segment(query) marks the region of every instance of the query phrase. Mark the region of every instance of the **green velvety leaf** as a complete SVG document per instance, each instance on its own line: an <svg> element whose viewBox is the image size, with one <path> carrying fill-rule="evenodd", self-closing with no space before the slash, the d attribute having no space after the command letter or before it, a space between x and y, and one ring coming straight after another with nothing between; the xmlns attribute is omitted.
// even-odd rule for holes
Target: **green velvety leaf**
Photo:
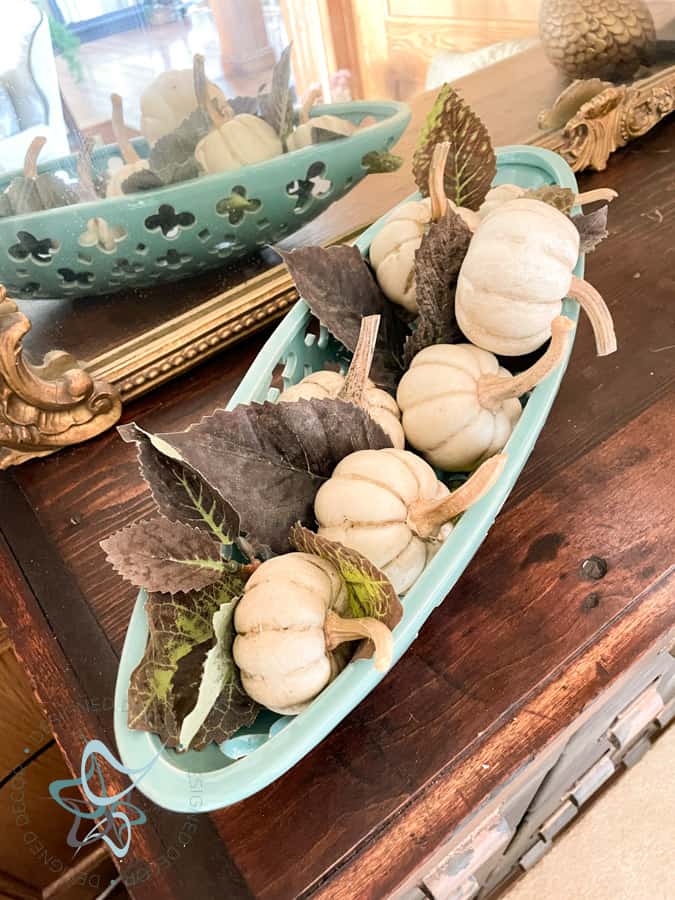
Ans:
<svg viewBox="0 0 675 900"><path fill-rule="evenodd" d="M376 174L393 172L398 170L403 163L403 158L387 151L370 151L362 157L361 163L367 170L367 174Z"/></svg>
<svg viewBox="0 0 675 900"><path fill-rule="evenodd" d="M344 579L347 591L350 615L354 618L369 617L379 619L392 630L401 619L403 614L402 604L393 586L385 574L357 551L321 536L296 523L292 528L290 534L290 542L296 550L316 556L331 563ZM370 657L374 649L370 641L363 641L353 658Z"/></svg>
<svg viewBox="0 0 675 900"><path fill-rule="evenodd" d="M235 576L231 576L202 590L174 596L160 593L150 593L146 603L149 630L148 639L143 657L131 676L128 694L128 723L130 728L154 732L170 747L178 747L180 730L186 714L193 708L197 700L201 678L201 662L207 655L214 643L213 616L224 604L233 606L243 590L244 580ZM188 674L190 667L198 673L194 678Z"/></svg>
<svg viewBox="0 0 675 900"><path fill-rule="evenodd" d="M415 255L415 289L418 312L415 329L406 341L405 348L406 365L410 365L413 357L422 349L433 344L461 342L465 339L457 324L455 313L455 292L458 275L472 237L472 233L461 217L449 205L444 217L431 225Z"/></svg>
<svg viewBox="0 0 675 900"><path fill-rule="evenodd" d="M391 447L391 441L364 410L350 403L328 399L276 404L267 402L240 405L229 411L219 410L183 432L159 435L160 439L171 447L217 491L239 514L242 528L277 553L287 552L289 527L297 521L313 523L313 503L318 488L328 478L339 461L350 453L361 449Z"/></svg>
<svg viewBox="0 0 675 900"><path fill-rule="evenodd" d="M204 531L180 522L174 522L160 515L155 519L130 525L101 542L108 559L118 573L137 587L145 587L149 592L161 591L171 594L201 589L220 580L226 571L226 564L221 558L220 544Z"/></svg>
<svg viewBox="0 0 675 900"><path fill-rule="evenodd" d="M209 133L211 125L208 115L203 109L199 108L191 113L176 129L160 138L152 148L149 158L150 166L164 184L171 184L197 177L199 173L199 168L194 156L195 149L200 140Z"/></svg>
<svg viewBox="0 0 675 900"><path fill-rule="evenodd" d="M141 474L150 486L155 502L160 512L170 520L189 524L205 531L222 544L231 544L239 535L239 518L236 512L195 470L185 463L164 453L168 448L154 442L154 437L133 423L117 428L124 441L137 443Z"/></svg>
<svg viewBox="0 0 675 900"><path fill-rule="evenodd" d="M151 169L142 169L132 173L127 179L125 179L121 186L123 194L130 194L145 191L152 190L163 187L164 183L158 174Z"/></svg>
<svg viewBox="0 0 675 900"><path fill-rule="evenodd" d="M277 133L283 142L292 130L293 118L293 109L290 88L291 66L291 54L292 44L289 44L281 54L279 59L274 66L269 94L262 94L259 98L259 104L260 114Z"/></svg>
<svg viewBox="0 0 675 900"><path fill-rule="evenodd" d="M496 173L496 160L487 129L475 112L466 104L451 85L445 84L440 91L420 135L413 159L413 172L416 183L423 196L429 196L429 173L433 151L436 144L447 140L450 145L444 180L446 196L458 206L478 210L486 196Z"/></svg>

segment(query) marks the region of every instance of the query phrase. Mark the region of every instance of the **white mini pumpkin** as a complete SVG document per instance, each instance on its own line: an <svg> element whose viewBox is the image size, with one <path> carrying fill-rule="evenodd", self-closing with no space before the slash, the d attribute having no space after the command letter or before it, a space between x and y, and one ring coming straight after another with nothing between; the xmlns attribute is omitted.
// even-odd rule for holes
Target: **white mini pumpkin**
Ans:
<svg viewBox="0 0 675 900"><path fill-rule="evenodd" d="M147 159L142 159L129 140L124 120L123 101L119 94L113 93L111 97L112 111L112 123L113 131L121 153L124 163L110 174L106 187L106 197L115 197L122 196L124 192L122 187L125 181L132 175L137 172L149 169L149 163Z"/></svg>
<svg viewBox="0 0 675 900"><path fill-rule="evenodd" d="M233 170L267 160L282 154L283 150L281 140L273 128L262 118L246 113L242 113L222 122L197 144L194 155L202 171L207 174Z"/></svg>
<svg viewBox="0 0 675 900"><path fill-rule="evenodd" d="M391 449L358 451L347 456L337 465L330 479L321 486L315 498L315 516L319 525L318 534L358 551L386 574L400 595L410 589L440 545L452 529L452 520L491 488L506 463L504 455L494 456L480 467L465 484L452 494L423 459L410 451Z"/></svg>
<svg viewBox="0 0 675 900"><path fill-rule="evenodd" d="M290 553L264 562L247 581L243 595L235 610L234 623L237 634L233 646L233 657L240 670L243 687L249 696L267 708L285 715L293 715L300 712L332 681L347 662L348 656L338 648L343 642L371 638L375 643L375 666L384 670L391 664L392 646L391 632L384 624L374 619L342 619L339 615L347 609L347 592L343 579L332 564L307 553Z"/></svg>
<svg viewBox="0 0 675 900"><path fill-rule="evenodd" d="M417 309L414 278L415 253L431 223L444 215L448 202L444 193L443 176L450 144L444 142L435 146L430 169L429 198L403 203L394 209L370 244L369 257L380 286L388 299L414 313ZM452 205L473 231L479 222L477 213Z"/></svg>
<svg viewBox="0 0 675 900"><path fill-rule="evenodd" d="M551 321L560 314L563 299L567 296L577 299L590 319L595 335L598 354L605 355L617 349L611 316L602 298L592 286L573 275L579 251L579 233L568 217L550 205L537 200L521 198L509 201L498 207L483 220L472 239L459 274L455 298L455 311L461 331L473 344L497 354L520 355L536 350L551 336Z"/></svg>
<svg viewBox="0 0 675 900"><path fill-rule="evenodd" d="M348 120L334 115L326 114L310 118L310 110L314 103L321 95L321 89L311 89L304 101L300 113L300 123L287 138L287 147L289 151L298 150L313 144L313 129L324 129L334 133L338 136L346 137L350 136L357 130L357 126Z"/></svg>
<svg viewBox="0 0 675 900"><path fill-rule="evenodd" d="M484 219L497 208L512 200L521 198L527 193L528 189L512 184L506 183L491 188L488 192L478 211L479 222ZM602 200L610 202L618 196L616 191L606 188L600 188L578 194L575 198L574 206L587 204Z"/></svg>
<svg viewBox="0 0 675 900"><path fill-rule="evenodd" d="M397 400L403 415L403 426L407 440L434 466L447 471L464 471L473 469L484 460L503 449L523 410L517 398L537 384L563 361L574 324L565 317L558 317L552 324L552 340L545 354L528 370L515 377L501 367L493 354L470 344L440 344L427 347L417 354L398 385Z"/></svg>
<svg viewBox="0 0 675 900"><path fill-rule="evenodd" d="M193 69L167 70L157 76L143 92L140 99L141 119L140 130L152 145L161 137L176 129L198 106L195 93ZM207 82L209 99L221 106L227 105L225 98L219 87L211 82Z"/></svg>
<svg viewBox="0 0 675 900"><path fill-rule="evenodd" d="M387 392L376 387L368 378L376 344L380 320L380 315L365 316L361 321L358 340L346 378L337 372L324 370L312 373L282 393L279 400L285 402L309 399L339 398L360 405L389 437L394 447L403 448L405 440L400 420L400 412L396 402Z"/></svg>

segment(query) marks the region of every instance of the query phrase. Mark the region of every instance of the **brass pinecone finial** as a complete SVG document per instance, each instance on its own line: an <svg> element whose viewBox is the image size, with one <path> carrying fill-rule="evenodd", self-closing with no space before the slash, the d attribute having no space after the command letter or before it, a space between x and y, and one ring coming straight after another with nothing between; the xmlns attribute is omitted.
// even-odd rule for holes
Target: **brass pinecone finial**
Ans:
<svg viewBox="0 0 675 900"><path fill-rule="evenodd" d="M539 21L540 35L547 56L554 65L572 78L585 78L599 76L615 76L627 78L634 74L642 63L646 63L649 51L655 40L655 29L651 14L643 0L542 0Z"/></svg>

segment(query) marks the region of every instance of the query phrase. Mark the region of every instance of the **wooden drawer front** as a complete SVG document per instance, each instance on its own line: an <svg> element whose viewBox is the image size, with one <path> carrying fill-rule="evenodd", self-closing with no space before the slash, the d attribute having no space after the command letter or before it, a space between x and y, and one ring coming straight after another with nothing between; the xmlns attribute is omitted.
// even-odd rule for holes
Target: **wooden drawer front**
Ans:
<svg viewBox="0 0 675 900"><path fill-rule="evenodd" d="M465 822L401 888L392 895L392 900L467 900L488 898L514 871L530 869L550 848L553 840L576 816L578 812L617 771L636 762L651 745L651 739L675 717L675 658L662 649L646 656L600 696L541 754L486 801L477 814Z"/></svg>

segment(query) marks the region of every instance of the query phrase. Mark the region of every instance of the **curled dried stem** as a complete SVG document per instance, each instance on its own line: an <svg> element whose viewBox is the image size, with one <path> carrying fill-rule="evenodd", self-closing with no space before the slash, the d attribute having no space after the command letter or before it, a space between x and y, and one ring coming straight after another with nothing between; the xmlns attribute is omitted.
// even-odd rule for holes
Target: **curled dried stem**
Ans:
<svg viewBox="0 0 675 900"><path fill-rule="evenodd" d="M597 355L602 356L608 355L616 351L617 345L612 316L604 300L597 290L587 282L573 275L571 285L568 293L569 297L576 300L589 318L594 333Z"/></svg>
<svg viewBox="0 0 675 900"><path fill-rule="evenodd" d="M502 453L493 456L481 464L466 482L448 496L439 501L435 500L429 501L420 500L411 505L408 512L408 524L419 537L427 539L436 535L440 528L481 499L494 485L504 469L508 456Z"/></svg>
<svg viewBox="0 0 675 900"><path fill-rule="evenodd" d="M307 123L310 118L310 111L315 104L322 96L322 89L318 86L313 86L305 93L299 115L299 119L301 124Z"/></svg>
<svg viewBox="0 0 675 900"><path fill-rule="evenodd" d="M375 349L380 321L380 315L373 315L362 318L358 341L344 384L337 399L351 402L358 406L364 407L364 396L368 386L368 379Z"/></svg>
<svg viewBox="0 0 675 900"><path fill-rule="evenodd" d="M31 142L26 152L24 159L23 173L25 178L35 178L37 175L37 164L38 158L43 148L47 142L47 138L43 136L37 136Z"/></svg>
<svg viewBox="0 0 675 900"><path fill-rule="evenodd" d="M503 375L485 374L480 376L477 383L478 398L481 405L490 410L496 410L504 400L519 397L533 388L562 363L569 345L570 334L574 327L573 321L563 316L558 316L551 322L551 341L545 353L528 369L516 375Z"/></svg>
<svg viewBox="0 0 675 900"><path fill-rule="evenodd" d="M446 165L450 146L450 142L442 142L435 145L433 152L429 173L429 193L431 204L431 220L435 222L441 219L447 210L448 202L445 192L444 178Z"/></svg>
<svg viewBox="0 0 675 900"><path fill-rule="evenodd" d="M331 610L327 613L324 628L327 650L334 650L343 642L369 639L374 644L374 663L377 670L383 672L390 667L393 655L393 637L389 628L382 622L372 617L354 618L342 618Z"/></svg>
<svg viewBox="0 0 675 900"><path fill-rule="evenodd" d="M130 164L140 161L140 157L130 141L128 135L126 126L124 121L123 100L121 96L116 93L111 93L112 115L112 126L114 135L125 163Z"/></svg>
<svg viewBox="0 0 675 900"><path fill-rule="evenodd" d="M583 205L601 200L609 202L618 197L618 193L614 190L609 188L600 188L578 194L575 199L575 205Z"/></svg>

